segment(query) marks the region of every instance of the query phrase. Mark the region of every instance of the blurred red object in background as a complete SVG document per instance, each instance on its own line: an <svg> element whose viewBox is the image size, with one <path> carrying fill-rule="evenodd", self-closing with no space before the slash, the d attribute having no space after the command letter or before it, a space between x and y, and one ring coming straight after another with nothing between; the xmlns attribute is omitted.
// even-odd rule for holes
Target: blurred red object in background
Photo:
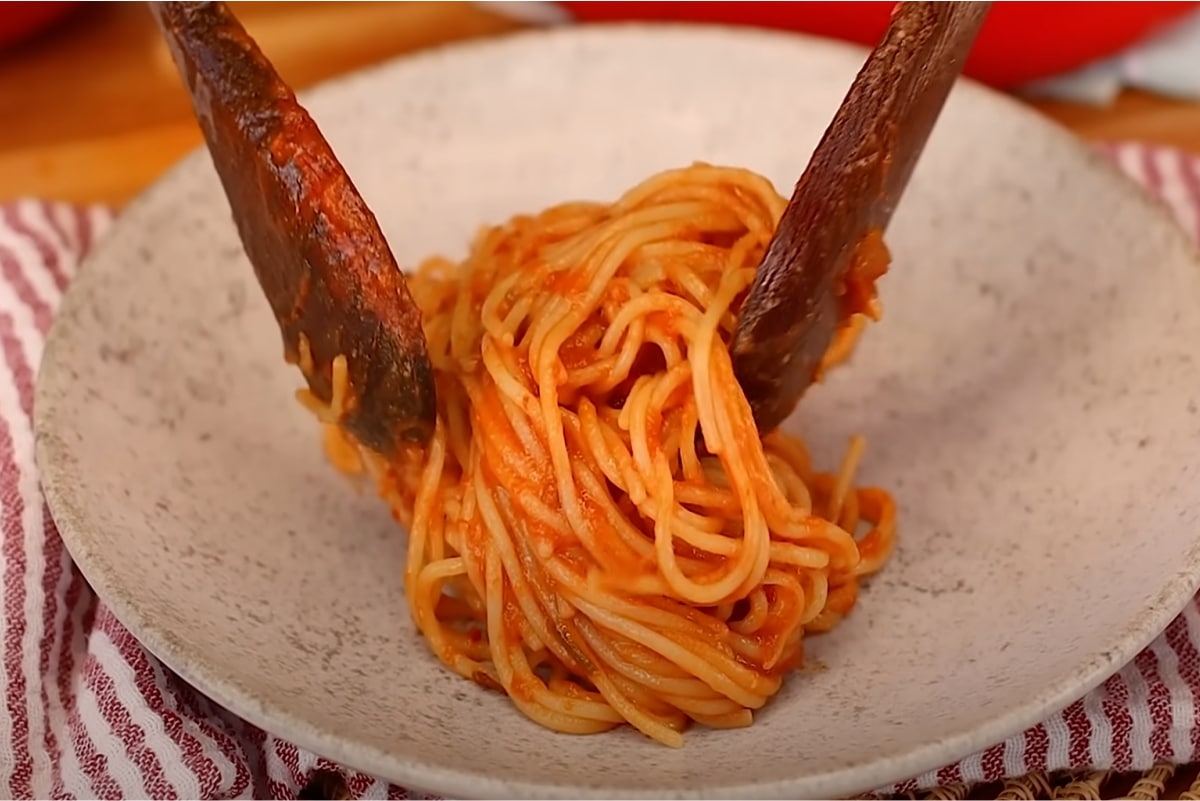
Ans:
<svg viewBox="0 0 1200 801"><path fill-rule="evenodd" d="M0 7L0 49L12 45L48 28L77 6L79 2L4 2Z"/></svg>
<svg viewBox="0 0 1200 801"><path fill-rule="evenodd" d="M966 66L965 74L998 88L1011 89L1037 79L1063 74L1119 52L1200 7L1200 2L995 2ZM627 20L688 21L749 25L790 30L874 46L885 31L894 2L561 2L577 20L586 22Z"/></svg>

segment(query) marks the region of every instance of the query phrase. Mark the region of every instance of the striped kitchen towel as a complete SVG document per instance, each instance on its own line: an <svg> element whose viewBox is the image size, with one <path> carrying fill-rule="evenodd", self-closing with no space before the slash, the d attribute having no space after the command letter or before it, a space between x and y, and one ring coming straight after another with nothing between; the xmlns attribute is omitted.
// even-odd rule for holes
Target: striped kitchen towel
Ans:
<svg viewBox="0 0 1200 801"><path fill-rule="evenodd" d="M63 546L39 490L31 424L35 373L52 317L80 259L113 222L108 209L24 200L0 205L0 581L3 646L0 693L0 796L12 798L294 798L301 797L408 798L406 790L340 767L245 722L201 695L151 657L93 594ZM1200 759L1200 609L1194 601L1149 648L1095 691L1031 729L957 763L881 790L886 794L1070 768L1117 770L1147 769L1160 760L1182 763ZM1123 142L1104 149L1126 172L1164 200L1187 229L1200 239L1200 160L1174 150Z"/></svg>

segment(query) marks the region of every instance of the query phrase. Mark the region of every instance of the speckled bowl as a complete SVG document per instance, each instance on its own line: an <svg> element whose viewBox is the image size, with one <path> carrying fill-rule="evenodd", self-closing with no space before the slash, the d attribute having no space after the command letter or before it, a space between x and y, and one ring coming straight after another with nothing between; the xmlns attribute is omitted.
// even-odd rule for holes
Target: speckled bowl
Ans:
<svg viewBox="0 0 1200 801"><path fill-rule="evenodd" d="M861 791L946 763L1017 732L1096 685L1150 640L1181 609L1200 579L1200 486L1189 470L1200 452L1199 272L1192 248L1164 211L1074 140L1008 100L967 84L955 92L893 226L894 270L882 286L887 319L867 337L856 360L808 398L794 424L814 441L817 457L830 462L852 431L870 438L862 477L895 489L900 507L900 550L844 627L811 643L812 662L746 731L692 731L680 751L657 746L628 729L588 738L555 735L527 721L504 700L446 672L413 632L400 585L405 540L374 497L355 495L324 462L313 423L291 398L300 376L282 362L279 336L245 258L206 152L191 155L126 211L72 286L47 348L37 395L38 452L50 505L72 555L111 608L168 666L247 719L331 758L413 787L462 796L833 796ZM434 251L459 256L478 225L569 198L610 198L652 171L698 159L749 166L790 188L859 65L855 49L789 35L703 28L604 27L540 32L421 55L310 92L306 101L379 217L402 264Z"/></svg>

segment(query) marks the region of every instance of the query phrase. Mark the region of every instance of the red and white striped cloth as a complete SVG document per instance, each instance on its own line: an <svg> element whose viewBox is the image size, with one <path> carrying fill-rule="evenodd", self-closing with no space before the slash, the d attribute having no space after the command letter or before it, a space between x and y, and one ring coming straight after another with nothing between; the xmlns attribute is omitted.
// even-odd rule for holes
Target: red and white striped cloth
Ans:
<svg viewBox="0 0 1200 801"><path fill-rule="evenodd" d="M81 256L110 226L113 216L106 208L23 200L0 205L0 576L3 648L0 676L0 798L296 798L315 775L339 770L335 765L244 722L199 694L146 653L92 592L66 553L39 490L31 424L35 372L52 316ZM1027 732L945 768L886 789L903 792L944 784L969 783L1062 768L1145 769L1162 760L1183 763L1200 758L1200 609L1195 600L1161 637L1103 686ZM1188 230L1200 238L1200 161L1177 151L1128 143L1104 147L1124 170L1164 199ZM407 798L406 790L351 771L343 772L348 793L358 798Z"/></svg>

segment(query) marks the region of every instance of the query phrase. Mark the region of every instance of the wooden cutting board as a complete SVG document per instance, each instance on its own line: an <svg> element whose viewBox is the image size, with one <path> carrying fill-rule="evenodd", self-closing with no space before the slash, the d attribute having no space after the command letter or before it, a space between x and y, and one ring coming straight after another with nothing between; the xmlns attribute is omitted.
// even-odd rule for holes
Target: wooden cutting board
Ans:
<svg viewBox="0 0 1200 801"><path fill-rule="evenodd" d="M26 196L120 205L139 192L201 140L178 80L144 6L139 3L89 3L83 5L58 28L0 55L0 200ZM286 79L299 88L409 52L450 41L493 35L518 28L518 24L470 3L238 2L238 14ZM1049 102L1034 104L1042 111L1088 139L1140 139L1200 151L1200 105L1128 93L1112 108L1094 109Z"/></svg>

